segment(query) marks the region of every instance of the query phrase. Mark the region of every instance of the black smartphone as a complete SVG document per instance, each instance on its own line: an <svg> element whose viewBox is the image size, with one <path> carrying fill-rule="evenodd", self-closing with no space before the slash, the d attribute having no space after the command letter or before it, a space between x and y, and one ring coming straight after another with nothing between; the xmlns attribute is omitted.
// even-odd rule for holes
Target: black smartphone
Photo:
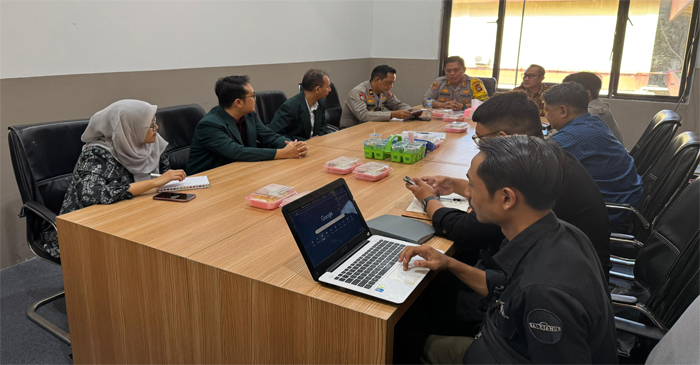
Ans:
<svg viewBox="0 0 700 365"><path fill-rule="evenodd" d="M161 200L181 202L187 202L192 200L197 196L194 194L175 193L171 192L163 192L158 194L153 197L154 200Z"/></svg>
<svg viewBox="0 0 700 365"><path fill-rule="evenodd" d="M417 186L417 185L410 177L406 176L404 176L403 180L407 183L411 185Z"/></svg>

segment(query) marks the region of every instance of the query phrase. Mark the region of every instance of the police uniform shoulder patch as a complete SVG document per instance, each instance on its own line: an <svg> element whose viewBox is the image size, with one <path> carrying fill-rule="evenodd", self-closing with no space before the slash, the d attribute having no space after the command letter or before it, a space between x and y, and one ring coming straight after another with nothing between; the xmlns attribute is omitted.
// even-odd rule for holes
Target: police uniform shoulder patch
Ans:
<svg viewBox="0 0 700 365"><path fill-rule="evenodd" d="M366 99L366 98L364 94L360 92L359 95L360 100L365 101Z"/></svg>
<svg viewBox="0 0 700 365"><path fill-rule="evenodd" d="M433 82L431 88L432 90L436 90L438 87L438 86L437 82Z"/></svg>
<svg viewBox="0 0 700 365"><path fill-rule="evenodd" d="M527 319L529 330L532 336L540 342L546 344L556 344L561 340L563 332L563 325L561 320L556 314L544 309L535 309L528 313Z"/></svg>

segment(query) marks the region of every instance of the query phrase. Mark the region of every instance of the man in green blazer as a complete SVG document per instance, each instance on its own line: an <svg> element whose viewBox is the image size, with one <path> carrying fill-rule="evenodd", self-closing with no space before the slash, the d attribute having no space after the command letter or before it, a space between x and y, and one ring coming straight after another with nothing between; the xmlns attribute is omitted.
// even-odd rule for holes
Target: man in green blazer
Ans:
<svg viewBox="0 0 700 365"><path fill-rule="evenodd" d="M306 142L291 141L284 137L277 134L265 126L254 112L256 96L248 76L230 76L217 80L215 90L220 104L212 109L198 122L190 148L189 160L186 169L187 174L191 175L237 161L246 161L250 162L286 158L300 158L305 156L307 152ZM257 147L258 141L262 147Z"/></svg>
<svg viewBox="0 0 700 365"><path fill-rule="evenodd" d="M293 140L298 140L305 141L312 137L328 134L328 130L325 115L326 103L325 98L331 92L329 76L324 72L316 69L310 69L305 74L301 84L303 91L286 101L276 112L269 126L273 131Z"/></svg>

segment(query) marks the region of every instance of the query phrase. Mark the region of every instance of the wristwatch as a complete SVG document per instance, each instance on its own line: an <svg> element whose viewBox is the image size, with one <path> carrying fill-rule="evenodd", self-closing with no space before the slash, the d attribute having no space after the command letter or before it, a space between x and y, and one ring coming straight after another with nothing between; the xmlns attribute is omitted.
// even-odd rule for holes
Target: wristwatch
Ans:
<svg viewBox="0 0 700 365"><path fill-rule="evenodd" d="M440 199L436 196L429 196L422 200L423 205L423 209L426 210L428 202L432 200L438 200Z"/></svg>

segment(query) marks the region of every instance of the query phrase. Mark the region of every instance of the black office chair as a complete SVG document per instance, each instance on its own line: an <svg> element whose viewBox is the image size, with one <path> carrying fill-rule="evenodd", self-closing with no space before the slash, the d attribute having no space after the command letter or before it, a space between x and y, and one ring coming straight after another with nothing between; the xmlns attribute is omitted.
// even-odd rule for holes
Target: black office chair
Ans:
<svg viewBox="0 0 700 365"><path fill-rule="evenodd" d="M73 171L84 145L80 138L88 124L88 120L67 121L8 127L8 136L11 159L15 176L23 203L19 216L26 218L26 234L29 247L36 256L60 266L61 260L50 255L43 247L41 234L47 226L56 229L56 218L71 180ZM69 334L38 314L36 310L40 307L64 296L64 291L36 302L27 311L28 318L67 344L71 344Z"/></svg>
<svg viewBox="0 0 700 365"><path fill-rule="evenodd" d="M325 116L326 122L330 131L333 132L340 130L340 121L342 114L342 107L339 98L337 90L333 83L330 83L331 91L326 98L326 105Z"/></svg>
<svg viewBox="0 0 700 365"><path fill-rule="evenodd" d="M281 91L264 91L255 94L257 95L255 108L259 118L265 125L269 125L273 118L276 111L287 99L286 94Z"/></svg>
<svg viewBox="0 0 700 365"><path fill-rule="evenodd" d="M190 148L191 143L198 123L206 114L203 108L196 104L190 104L159 109L156 113L156 117L159 129L158 132L168 143L165 153L169 154L170 169L184 169L188 161Z"/></svg>
<svg viewBox="0 0 700 365"><path fill-rule="evenodd" d="M494 95L496 91L497 87L497 79L492 77L491 78L485 77L477 77L478 79L482 81L489 97Z"/></svg>
<svg viewBox="0 0 700 365"><path fill-rule="evenodd" d="M633 264L613 260L613 267L610 273L614 306L619 316L625 316L627 320L645 323L657 328L662 332L673 326L681 315L700 292L700 255L698 250L700 237L700 180L696 179L673 200L659 217L657 224ZM623 354L629 354L635 343L628 343L628 346L621 348ZM631 265L632 274L628 273ZM622 308L626 313L619 312Z"/></svg>
<svg viewBox="0 0 700 365"><path fill-rule="evenodd" d="M643 187L644 189L642 199L637 208L632 207L626 204L606 204L609 209L621 209L631 211L629 231L625 234L613 233L611 237L611 251L613 255L633 259L648 237L659 215L685 187L696 169L700 160L700 135L696 132L684 132L675 137L661 152L657 160L642 177Z"/></svg>
<svg viewBox="0 0 700 365"><path fill-rule="evenodd" d="M648 347L653 347L647 356L645 350L628 363L641 363L643 360L645 365L668 364L700 364L700 349L697 345L700 341L700 332L698 328L700 321L700 298L696 298L676 322L667 332L656 327L615 317L617 330L635 335L640 339L640 343L646 343Z"/></svg>
<svg viewBox="0 0 700 365"><path fill-rule="evenodd" d="M637 172L640 176L646 173L646 171L656 160L665 146L670 142L679 126L681 125L682 121L680 116L672 110L662 110L655 115L646 129L630 152L630 154L634 159L635 165Z"/></svg>

